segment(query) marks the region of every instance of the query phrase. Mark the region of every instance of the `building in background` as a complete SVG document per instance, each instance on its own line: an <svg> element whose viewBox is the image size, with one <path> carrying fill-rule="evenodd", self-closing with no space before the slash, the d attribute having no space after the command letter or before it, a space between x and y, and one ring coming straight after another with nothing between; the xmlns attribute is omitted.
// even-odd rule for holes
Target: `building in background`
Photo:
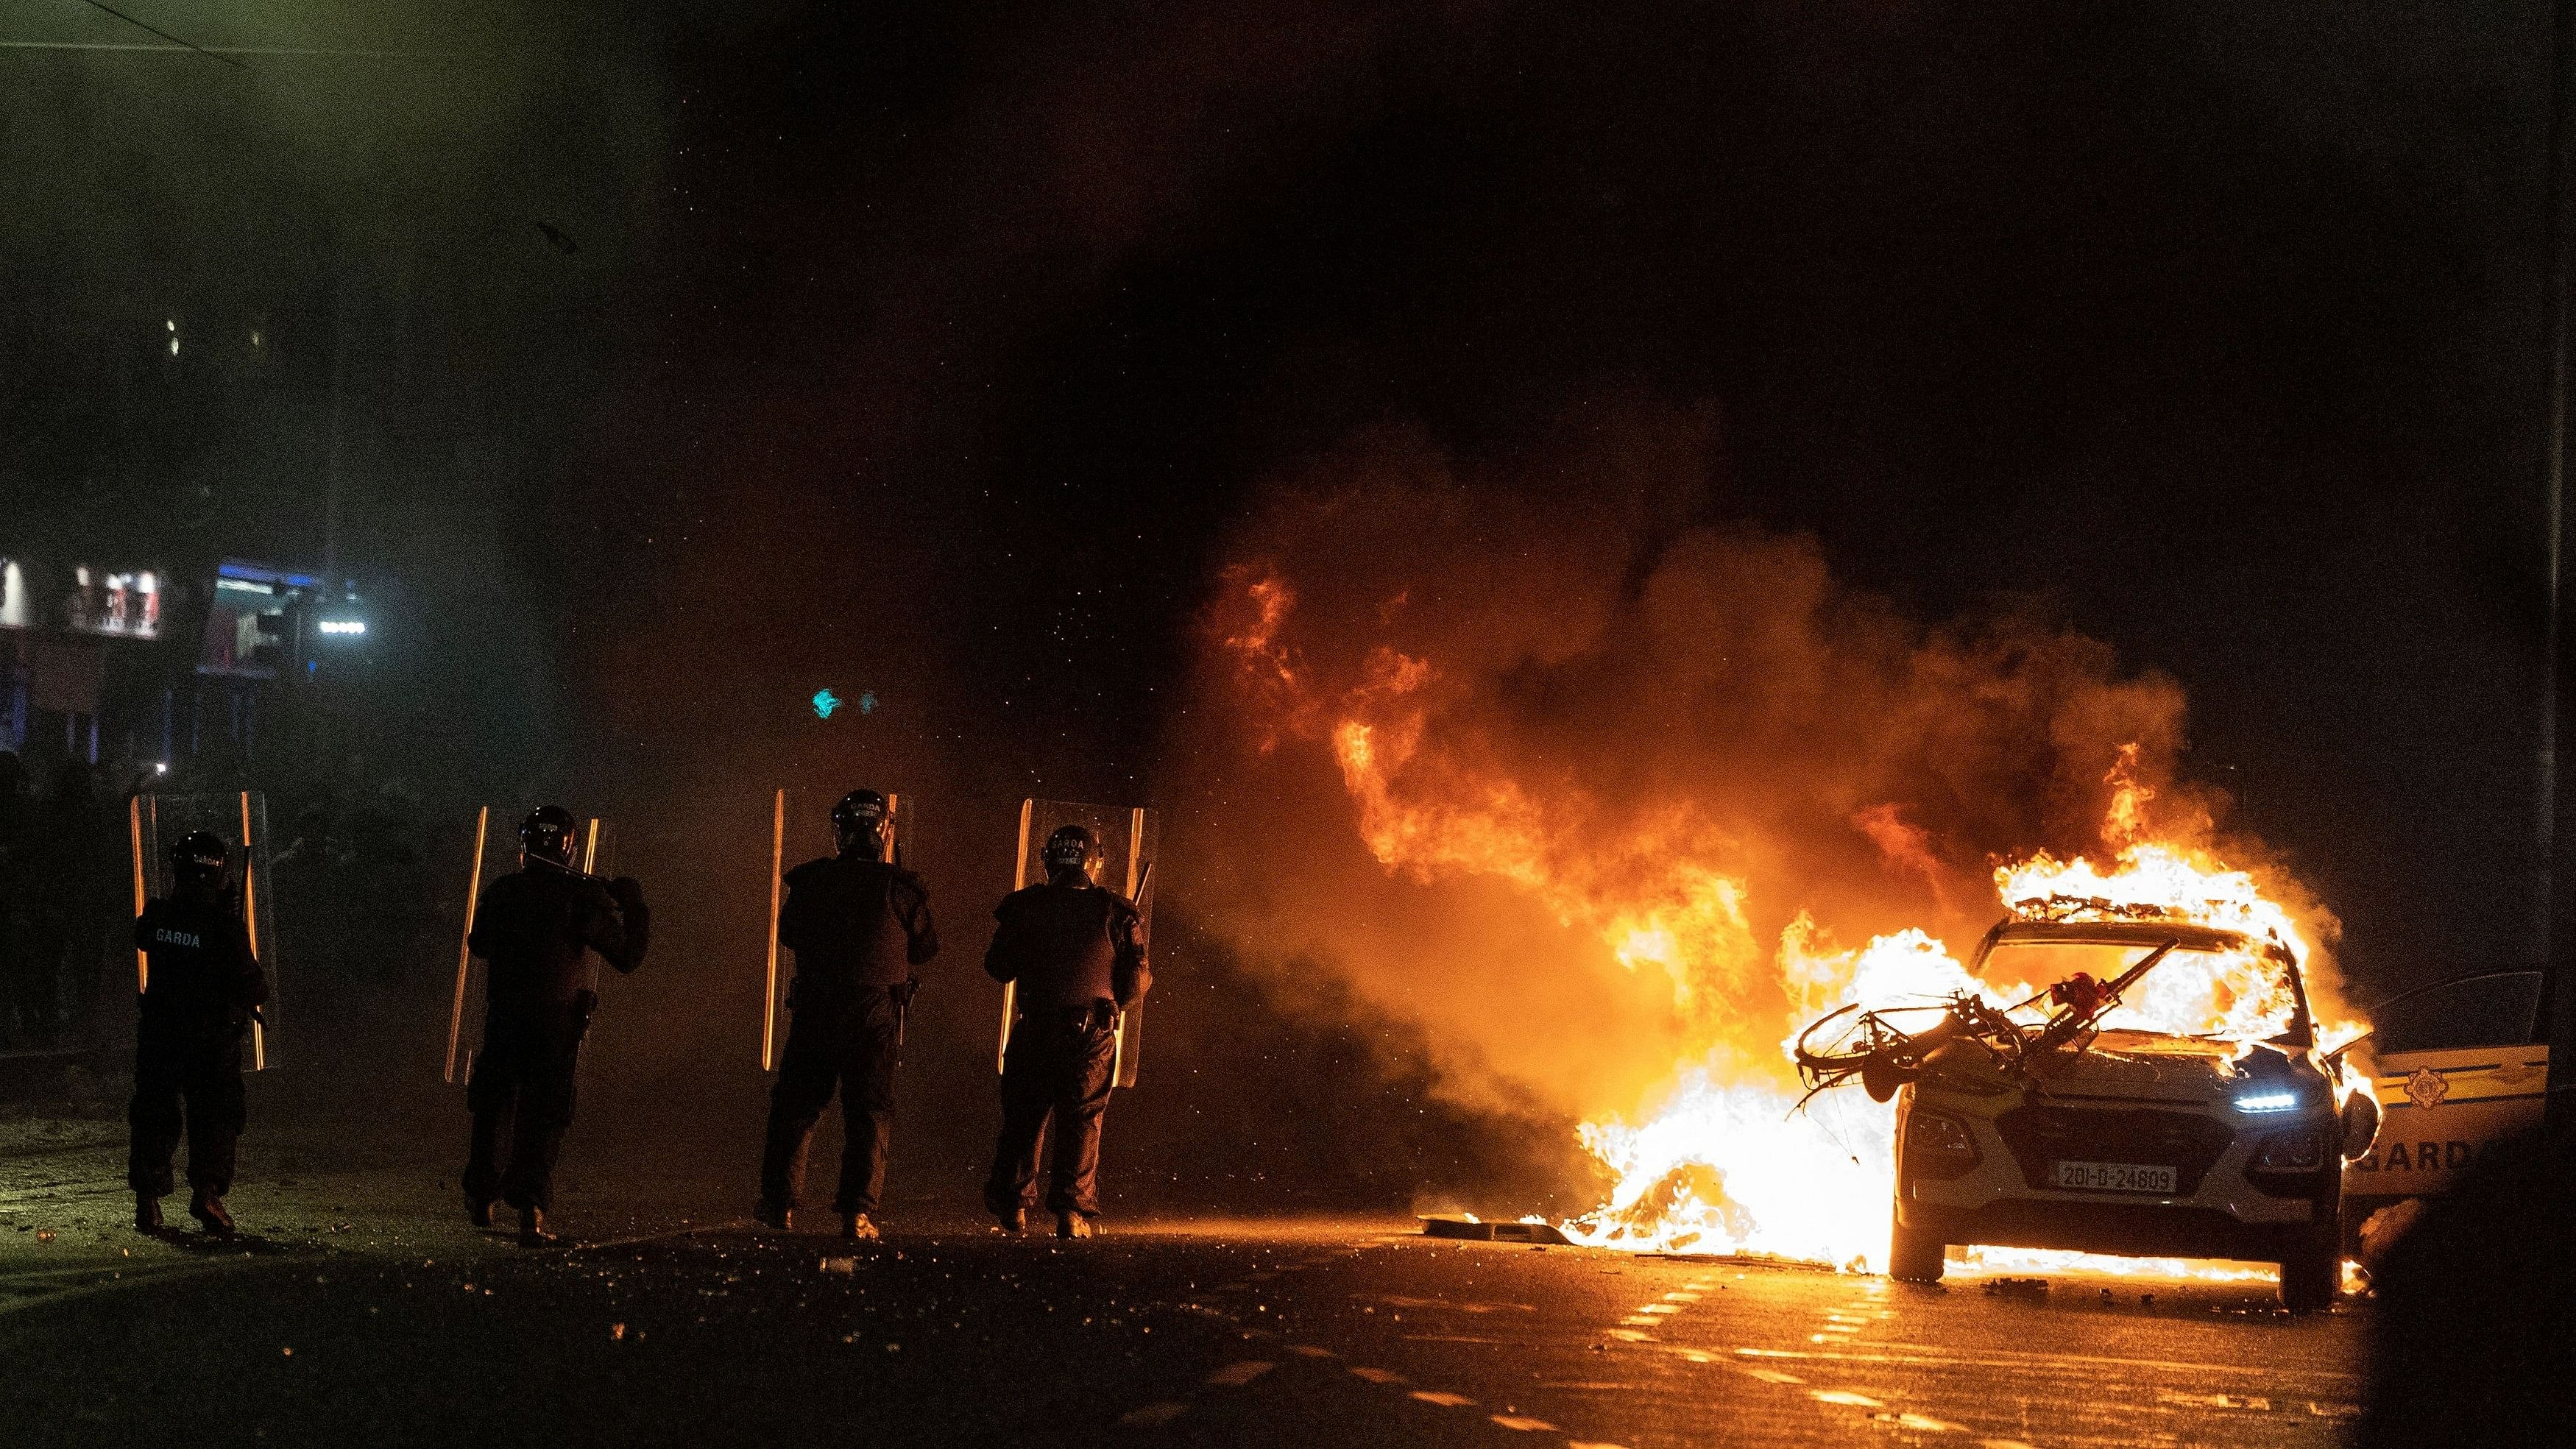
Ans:
<svg viewBox="0 0 2576 1449"><path fill-rule="evenodd" d="M224 559L203 576L185 577L160 567L0 556L0 745L36 762L50 759L127 766L200 762L245 769L261 757L263 721L284 712L294 691L363 678L372 657L371 623L354 582L247 560Z"/></svg>

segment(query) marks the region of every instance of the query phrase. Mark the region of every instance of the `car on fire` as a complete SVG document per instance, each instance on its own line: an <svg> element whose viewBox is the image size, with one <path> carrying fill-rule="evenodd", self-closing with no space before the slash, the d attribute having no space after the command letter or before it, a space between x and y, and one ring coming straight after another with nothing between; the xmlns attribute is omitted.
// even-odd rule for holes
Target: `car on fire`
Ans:
<svg viewBox="0 0 2576 1449"><path fill-rule="evenodd" d="M2368 1092L2339 1104L2333 1069L2322 1060L2296 956L2280 941L2177 919L2013 919L2000 923L1982 940L1969 971L1981 980L2059 983L2009 1010L1965 991L1938 1007L1875 1011L1844 1019L1831 1050L1802 1038L1800 1060L1819 1087L1857 1075L1875 1097L1897 1099L1895 1203L1888 1268L1900 1281L1937 1282L1951 1245L2064 1249L2124 1255L2258 1260L2279 1264L2281 1300L2295 1312L2324 1308L2341 1288L2341 1157L2366 1148L2378 1118ZM2235 1030L2195 1036L2133 1024L2175 1019L2178 996L2210 995L2206 1011ZM1939 1019L1909 1031L1898 1022L1907 1010L1940 1011ZM2046 1002L2044 1022L2026 1009Z"/></svg>

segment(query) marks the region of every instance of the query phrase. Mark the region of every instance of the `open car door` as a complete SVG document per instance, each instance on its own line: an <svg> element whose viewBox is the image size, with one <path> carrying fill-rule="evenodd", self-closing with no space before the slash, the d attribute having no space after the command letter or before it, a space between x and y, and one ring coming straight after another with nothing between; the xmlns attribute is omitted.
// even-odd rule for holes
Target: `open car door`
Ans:
<svg viewBox="0 0 2576 1449"><path fill-rule="evenodd" d="M2345 1192L2354 1220L2400 1199L2448 1193L2484 1155L2541 1126L2549 1058L2539 1015L2543 981L2537 970L2479 973L2407 992L2370 1010L2373 1032L2336 1052L2348 1069L2366 1073L2383 1118L2373 1146L2345 1166Z"/></svg>

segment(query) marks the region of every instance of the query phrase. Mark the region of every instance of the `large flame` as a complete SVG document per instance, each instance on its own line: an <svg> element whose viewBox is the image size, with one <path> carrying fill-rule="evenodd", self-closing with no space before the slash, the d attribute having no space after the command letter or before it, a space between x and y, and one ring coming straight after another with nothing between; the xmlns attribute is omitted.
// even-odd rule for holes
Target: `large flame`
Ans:
<svg viewBox="0 0 2576 1449"><path fill-rule="evenodd" d="M1883 1265L1893 1196L1893 1110L1852 1091L1831 1091L1806 1106L1786 1046L1796 1028L1837 1006L1909 1006L1971 990L2006 1008L2034 996L2035 983L1976 980L1945 941L1922 929L1897 930L1848 949L1801 909L1769 946L1756 934L1753 892L1740 850L1689 798L1614 816L1567 774L1531 773L1464 739L1434 738L1439 715L1424 703L1442 681L1437 662L1378 647L1355 686L1323 694L1279 638L1296 597L1285 581L1266 573L1235 576L1251 623L1223 637L1266 715L1267 750L1283 728L1328 739L1367 848L1386 869L1422 879L1472 875L1509 883L1569 927L1592 933L1624 968L1662 974L1700 1049L1641 1121L1609 1117L1584 1124L1580 1140L1617 1178L1607 1202L1564 1226L1578 1242L1627 1248L1771 1254L1853 1268ZM2148 977L2108 1024L2249 1040L2279 1033L2296 1007L2278 971L2260 959L2265 941L2312 961L2312 935L2253 872L2232 867L2206 840L2158 835L2135 744L2111 765L2101 858L2030 850L1997 865L1986 921L2003 910L2035 919L2166 919L2243 931L2258 944L2240 956L2204 953ZM1896 869L1919 873L1946 902L1943 870L1897 804L1864 807L1849 818ZM2064 1264L2076 1255L2008 1254L1993 1261Z"/></svg>

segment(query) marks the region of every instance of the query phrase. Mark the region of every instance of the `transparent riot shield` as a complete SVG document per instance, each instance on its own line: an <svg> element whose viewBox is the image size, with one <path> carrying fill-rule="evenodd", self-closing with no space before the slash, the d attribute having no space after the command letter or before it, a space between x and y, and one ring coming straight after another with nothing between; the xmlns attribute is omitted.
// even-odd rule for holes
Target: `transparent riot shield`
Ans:
<svg viewBox="0 0 2576 1449"><path fill-rule="evenodd" d="M136 795L128 802L134 908L139 917L148 898L172 895L176 884L169 867L167 852L189 833L204 830L222 840L232 861L228 901L242 919L254 953L268 976L271 998L251 1024L251 1069L266 1070L272 1034L279 1020L283 990L270 869L271 852L264 795L257 791L194 795ZM137 948L138 991L148 986L148 954Z"/></svg>
<svg viewBox="0 0 2576 1449"><path fill-rule="evenodd" d="M1159 815L1149 808L1097 805L1030 798L1023 801L1019 815L1013 890L1044 880L1043 847L1050 834L1068 824L1088 827L1102 844L1104 860L1099 883L1127 897L1140 912L1139 935L1150 944L1153 862ZM1135 1085L1141 1059L1143 1004L1142 998L1121 1012L1115 1036L1114 1085L1124 1088ZM1016 1007L1015 983L1005 983L996 1071L1003 1069Z"/></svg>
<svg viewBox="0 0 2576 1449"><path fill-rule="evenodd" d="M444 1080L451 1083L470 1079L474 1057L478 1051L485 982L470 945L481 894L491 879L519 870L522 857L516 829L525 812L484 806L478 812L464 897L459 951L445 1051ZM583 819L577 865L583 873L605 878L615 872L615 832L610 822L594 817ZM586 969L592 974L591 988L596 990L597 957L585 956ZM465 1038L469 1019L476 1023L477 1038L469 1044Z"/></svg>
<svg viewBox="0 0 2576 1449"><path fill-rule="evenodd" d="M838 842L830 813L845 792L829 792L797 787L783 787L773 792L772 849L769 864L769 907L760 1059L763 1072L775 1070L779 1055L783 996L780 962L779 931L785 896L784 872L813 859L837 854ZM888 791L888 857L899 866L917 849L919 805L913 795Z"/></svg>

